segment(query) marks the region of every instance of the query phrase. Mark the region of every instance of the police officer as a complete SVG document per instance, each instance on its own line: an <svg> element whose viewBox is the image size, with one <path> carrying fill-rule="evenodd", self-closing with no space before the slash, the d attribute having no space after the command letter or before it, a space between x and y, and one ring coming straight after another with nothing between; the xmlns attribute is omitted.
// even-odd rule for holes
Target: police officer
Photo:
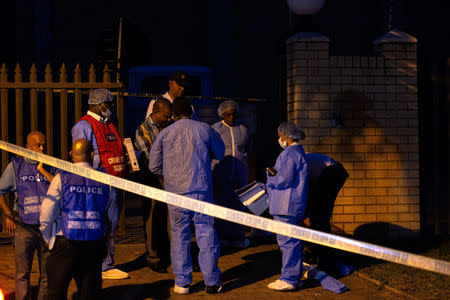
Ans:
<svg viewBox="0 0 450 300"><path fill-rule="evenodd" d="M42 234L50 249L50 253L47 261L48 293L49 299L66 299L68 285L74 276L79 291L80 299L98 299L101 289L102 273L101 269L102 261L106 251L106 237L110 214L116 210L115 192L107 185L62 170L54 179L43 202L40 218ZM93 148L90 142L84 138L75 141L70 154L75 165L92 169Z"/></svg>
<svg viewBox="0 0 450 300"><path fill-rule="evenodd" d="M117 129L110 119L115 109L115 104L112 93L106 89L96 89L89 93L88 105L89 109L86 114L76 123L71 132L73 141L80 139L88 139L94 148L93 167L97 168L101 167L105 169L108 174L124 178L126 173L125 161L122 142ZM108 241L108 253L102 264L102 275L103 279L121 279L129 277L128 273L122 271L114 267L114 253L115 249L114 234L118 226L119 215L122 208L122 193L117 193L118 210L114 219L111 220L112 224L112 229Z"/></svg>
<svg viewBox="0 0 450 300"><path fill-rule="evenodd" d="M15 268L15 299L28 299L30 296L30 272L35 251L37 250L38 256L40 274L39 281L39 290L38 299L45 299L47 292L47 278L45 270L45 265L48 254L39 229L39 216L42 200L44 197L55 172L55 168L50 168L50 172L44 169L42 163L26 158L14 157L11 162L7 167L0 180L0 204L7 218L6 223L8 232L14 236ZM45 137L41 132L35 131L28 134L27 139L27 149L44 154L45 148ZM8 206L5 199L4 195L10 192L16 192L15 210L18 214L18 219Z"/></svg>

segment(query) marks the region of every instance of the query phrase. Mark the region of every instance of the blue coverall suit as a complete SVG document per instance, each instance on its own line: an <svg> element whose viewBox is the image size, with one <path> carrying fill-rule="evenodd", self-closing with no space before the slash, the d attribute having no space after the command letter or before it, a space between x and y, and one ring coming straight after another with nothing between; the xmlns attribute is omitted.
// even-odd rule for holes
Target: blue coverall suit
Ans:
<svg viewBox="0 0 450 300"><path fill-rule="evenodd" d="M212 160L214 192L214 201L218 204L230 208L243 211L245 207L233 196L233 191L248 184L248 158L251 147L251 137L247 128L242 124L236 124L232 126L228 126L223 120L212 125L211 127L218 132L225 145L225 155L224 159L220 161L216 160ZM245 239L244 230L242 225L218 219L216 222L216 227L219 239L224 240L236 241Z"/></svg>
<svg viewBox="0 0 450 300"><path fill-rule="evenodd" d="M151 148L149 164L150 172L164 176L165 190L202 201L213 202L212 187L211 162L210 152L217 159L223 159L224 153L224 145L219 135L208 124L188 119L182 118L160 132ZM190 255L190 223L193 218L195 229L196 239L200 250L198 259L206 286L220 285L220 270L217 265L220 248L216 232L214 228L214 218L210 216L175 206L169 205L169 209L171 229L171 259L176 285L185 286L192 282L192 259Z"/></svg>
<svg viewBox="0 0 450 300"><path fill-rule="evenodd" d="M276 176L267 176L267 186L269 205L269 211L275 220L295 225L303 218L306 207L308 194L308 166L303 147L297 143L286 148L278 157L275 166L277 172ZM302 271L302 241L288 236L277 234L277 238L278 244L282 252L282 266L281 275L279 279L295 286L300 282Z"/></svg>

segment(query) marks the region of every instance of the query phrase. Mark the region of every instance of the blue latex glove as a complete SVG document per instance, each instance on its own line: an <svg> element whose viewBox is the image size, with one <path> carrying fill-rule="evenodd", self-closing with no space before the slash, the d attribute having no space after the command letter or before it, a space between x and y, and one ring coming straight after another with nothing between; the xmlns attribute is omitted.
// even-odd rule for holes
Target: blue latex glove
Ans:
<svg viewBox="0 0 450 300"><path fill-rule="evenodd" d="M339 281L332 277L327 275L327 276L323 278L320 282L323 288L332 292L339 294L343 292L348 289L347 288L346 285L345 285Z"/></svg>

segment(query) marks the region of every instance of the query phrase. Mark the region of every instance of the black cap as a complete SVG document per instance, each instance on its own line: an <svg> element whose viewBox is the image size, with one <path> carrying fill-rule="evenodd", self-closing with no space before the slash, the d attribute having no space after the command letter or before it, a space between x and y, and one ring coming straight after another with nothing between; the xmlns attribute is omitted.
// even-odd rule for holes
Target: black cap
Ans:
<svg viewBox="0 0 450 300"><path fill-rule="evenodd" d="M188 76L184 71L180 70L177 70L169 77L169 81L174 81L179 85L183 87L189 87Z"/></svg>

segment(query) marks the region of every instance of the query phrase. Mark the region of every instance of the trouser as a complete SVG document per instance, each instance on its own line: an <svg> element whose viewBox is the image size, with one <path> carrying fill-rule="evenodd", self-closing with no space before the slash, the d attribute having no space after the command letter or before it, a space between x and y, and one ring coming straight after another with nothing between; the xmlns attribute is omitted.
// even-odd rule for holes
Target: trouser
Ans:
<svg viewBox="0 0 450 300"><path fill-rule="evenodd" d="M220 182L216 180L214 183L214 200L216 204L225 207L233 209L240 211L245 211L244 205L236 198L234 194L234 190L240 186L227 181ZM239 241L245 239L245 226L232 222L220 219L215 219L215 226L219 240Z"/></svg>
<svg viewBox="0 0 450 300"><path fill-rule="evenodd" d="M47 292L47 276L45 270L46 261L48 256L48 251L39 229L39 225L32 225L19 222L16 227L14 238L15 266L15 300L30 299L30 274L32 267L32 263L35 251L37 249L40 276L39 279L39 288L38 299L45 299Z"/></svg>
<svg viewBox="0 0 450 300"><path fill-rule="evenodd" d="M118 229L120 213L123 205L123 191L119 189L115 189L116 197L116 204L114 207L117 209L113 213L115 217L111 221L111 229L109 235L107 238L107 251L106 256L103 260L102 265L102 272L107 271L114 268L114 264L115 242L114 238L116 230Z"/></svg>
<svg viewBox="0 0 450 300"><path fill-rule="evenodd" d="M331 229L330 224L335 201L348 176L348 174L342 164L337 163L324 168L318 179L308 203L309 207L309 212L311 224L311 228L317 230L330 233ZM320 268L327 269L333 265L335 258L335 250L331 249L327 247L315 244L312 244L307 247L309 247L314 257L318 259Z"/></svg>
<svg viewBox="0 0 450 300"><path fill-rule="evenodd" d="M48 299L51 300L55 299L59 300L63 300L67 299L67 290L72 278L75 278L79 294L79 299L99 299L101 291L101 269L102 259L105 253L105 240L103 239L92 241L76 241L70 240L63 236L57 236L53 248L50 252L47 262L48 286Z"/></svg>
<svg viewBox="0 0 450 300"><path fill-rule="evenodd" d="M172 268L175 275L175 283L179 286L184 286L192 283L192 259L190 254L191 236L190 224L193 219L194 223L196 239L199 249L198 257L200 269L203 275L205 286L221 285L220 278L221 273L218 267L218 260L220 253L220 248L214 226L214 218L210 216L185 209L172 205L168 205L170 215L171 233L171 256ZM203 201L207 199L206 193L190 193L183 195L188 197Z"/></svg>
<svg viewBox="0 0 450 300"><path fill-rule="evenodd" d="M170 266L170 250L168 232L168 213L167 204L153 199L143 198L143 205L144 235L146 250L146 258L148 263L157 263L164 267Z"/></svg>
<svg viewBox="0 0 450 300"><path fill-rule="evenodd" d="M302 272L302 241L288 236L277 234L277 241L280 249L282 253L282 264L281 275L279 279L295 286L299 283L301 278ZM274 215L274 220L296 225L297 225L299 218L297 217L290 216Z"/></svg>

